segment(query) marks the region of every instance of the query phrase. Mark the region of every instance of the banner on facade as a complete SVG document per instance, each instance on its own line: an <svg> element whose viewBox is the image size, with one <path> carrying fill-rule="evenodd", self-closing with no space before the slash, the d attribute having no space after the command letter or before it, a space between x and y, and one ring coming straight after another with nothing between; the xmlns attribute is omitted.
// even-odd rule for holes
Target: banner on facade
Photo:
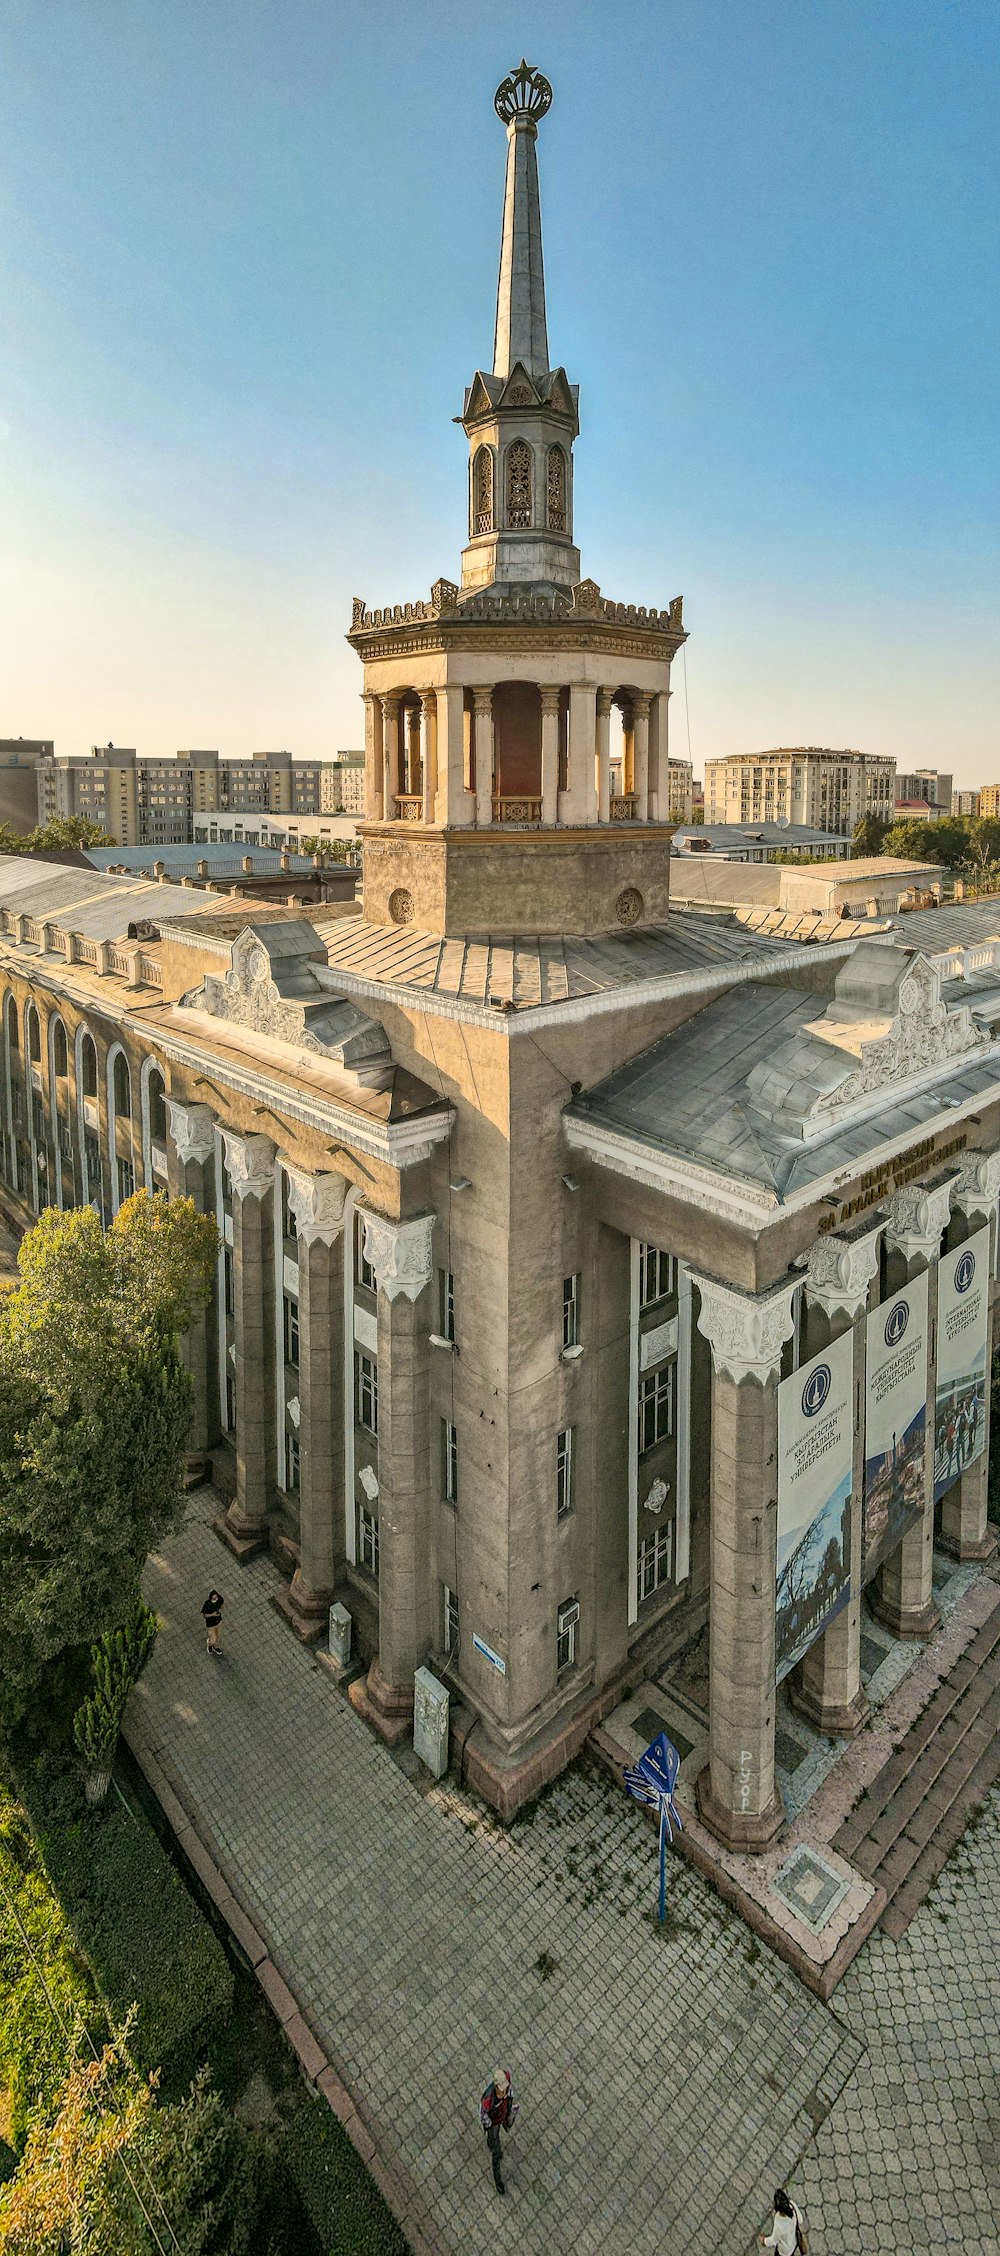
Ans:
<svg viewBox="0 0 1000 2256"><path fill-rule="evenodd" d="M939 1500L966 1469L984 1452L986 1435L986 1368L990 1235L988 1226L941 1257L939 1265L934 1480L935 1501Z"/></svg>
<svg viewBox="0 0 1000 2256"><path fill-rule="evenodd" d="M924 1510L927 1430L927 1344L928 1282L925 1270L914 1281L874 1310L867 1319L867 1354L863 1581L867 1582Z"/></svg>
<svg viewBox="0 0 1000 2256"><path fill-rule="evenodd" d="M787 1379L778 1387L778 1514L776 1606L776 1679L780 1683L847 1602L850 1583L850 1526L853 1426L853 1344L850 1330Z"/></svg>

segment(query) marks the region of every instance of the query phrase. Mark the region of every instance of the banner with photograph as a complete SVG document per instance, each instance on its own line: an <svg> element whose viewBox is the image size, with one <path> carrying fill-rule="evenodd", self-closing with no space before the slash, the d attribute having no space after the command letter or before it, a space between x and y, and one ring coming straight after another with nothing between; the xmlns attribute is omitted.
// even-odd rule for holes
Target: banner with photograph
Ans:
<svg viewBox="0 0 1000 2256"><path fill-rule="evenodd" d="M925 1270L903 1289L872 1311L867 1320L866 1422L863 1580L867 1582L923 1511L926 1473L928 1276Z"/></svg>
<svg viewBox="0 0 1000 2256"><path fill-rule="evenodd" d="M935 1503L946 1493L956 1479L984 1452L986 1436L986 1352L987 1348L990 1232L988 1226L942 1256L939 1263L934 1481Z"/></svg>
<svg viewBox="0 0 1000 2256"><path fill-rule="evenodd" d="M780 1682L848 1601L850 1582L850 1528L853 1427L852 1412L853 1366L852 1335L849 1331L778 1386L778 1513L776 1605L776 1680Z"/></svg>

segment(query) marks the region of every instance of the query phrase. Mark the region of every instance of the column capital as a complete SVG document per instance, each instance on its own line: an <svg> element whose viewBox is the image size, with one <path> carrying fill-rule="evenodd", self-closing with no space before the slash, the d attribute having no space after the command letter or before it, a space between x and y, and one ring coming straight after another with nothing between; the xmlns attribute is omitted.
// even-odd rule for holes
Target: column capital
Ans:
<svg viewBox="0 0 1000 2256"><path fill-rule="evenodd" d="M634 689L631 694L632 711L634 720L647 718L652 701L652 693Z"/></svg>
<svg viewBox="0 0 1000 2256"><path fill-rule="evenodd" d="M492 700L495 684L487 685L473 685L472 692L475 714L492 715Z"/></svg>
<svg viewBox="0 0 1000 2256"><path fill-rule="evenodd" d="M385 718L389 719L397 717L402 701L402 693L398 691L391 691L382 693L372 693L379 696Z"/></svg>
<svg viewBox="0 0 1000 2256"><path fill-rule="evenodd" d="M307 1248L317 1241L330 1246L344 1229L344 1205L349 1185L347 1179L332 1170L314 1175L286 1165L285 1170L288 1186L288 1203L294 1216L298 1241Z"/></svg>
<svg viewBox="0 0 1000 2256"><path fill-rule="evenodd" d="M429 713L436 717L437 711L437 700L438 694L437 685L422 689L417 692L424 714Z"/></svg>
<svg viewBox="0 0 1000 2256"><path fill-rule="evenodd" d="M432 1238L435 1215L431 1213L397 1221L366 1209L361 1209L365 1256L375 1273L378 1287L391 1302L402 1294L413 1303L432 1278Z"/></svg>
<svg viewBox="0 0 1000 2256"><path fill-rule="evenodd" d="M614 688L598 687L596 694L596 713L599 718L609 718L617 692Z"/></svg>
<svg viewBox="0 0 1000 2256"><path fill-rule="evenodd" d="M762 1385L779 1370L783 1345L792 1335L794 1327L793 1303L799 1280L789 1280L764 1295L751 1295L692 1271L700 1295L699 1328L711 1344L714 1372L729 1375L737 1385L751 1376Z"/></svg>
<svg viewBox="0 0 1000 2256"><path fill-rule="evenodd" d="M990 1213L995 1206L1000 1192L1000 1151L986 1152L977 1151L966 1154L959 1164L958 1177L952 1188L952 1204L968 1215Z"/></svg>
<svg viewBox="0 0 1000 2256"><path fill-rule="evenodd" d="M542 716L558 716L562 692L560 687L542 686L539 691Z"/></svg>
<svg viewBox="0 0 1000 2256"><path fill-rule="evenodd" d="M199 1103L189 1105L167 1096L165 1100L170 1134L180 1162L196 1161L203 1164L213 1155L215 1118L210 1107Z"/></svg>
<svg viewBox="0 0 1000 2256"><path fill-rule="evenodd" d="M832 1234L819 1238L809 1250L805 1280L808 1299L831 1318L838 1313L848 1315L852 1322L866 1305L869 1284L877 1273L879 1262L879 1239L884 1225L880 1223L856 1237L845 1237Z"/></svg>
<svg viewBox="0 0 1000 2256"><path fill-rule="evenodd" d="M234 1194L241 1202L246 1195L260 1200L272 1186L276 1145L270 1138L259 1134L244 1136L223 1128L226 1160Z"/></svg>
<svg viewBox="0 0 1000 2256"><path fill-rule="evenodd" d="M887 1243L908 1261L919 1257L928 1262L939 1253L941 1236L948 1223L956 1177L954 1173L942 1183L930 1187L919 1182L903 1186L891 1199L886 1230Z"/></svg>

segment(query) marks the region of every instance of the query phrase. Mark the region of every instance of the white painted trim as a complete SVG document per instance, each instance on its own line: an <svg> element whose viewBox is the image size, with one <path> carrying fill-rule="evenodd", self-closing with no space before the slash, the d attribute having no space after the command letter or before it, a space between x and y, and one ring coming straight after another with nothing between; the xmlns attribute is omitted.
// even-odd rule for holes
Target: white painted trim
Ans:
<svg viewBox="0 0 1000 2256"><path fill-rule="evenodd" d="M36 1215L40 1213L40 1191L35 1130L34 1098L37 1094L34 1083L29 1036L30 1015L33 1011L38 1022L39 1036L39 1048L41 1053L41 1014L34 996L29 993L25 1000L22 1012L21 1034L23 1046L23 1058L26 1119L31 1177L31 1204Z"/></svg>
<svg viewBox="0 0 1000 2256"><path fill-rule="evenodd" d="M16 1188L16 1175L14 1171L15 1145L12 1097L12 1080L9 1041L9 1008L13 1009L16 1023L17 1015L16 997L8 988L4 993L0 1025L2 1029L4 1068L4 1092L6 1131L6 1153L7 1163L5 1179L12 1188Z"/></svg>
<svg viewBox="0 0 1000 2256"><path fill-rule="evenodd" d="M638 1618L638 1414L640 1282L640 1240L630 1237L629 1367L628 1422L628 1627L635 1626Z"/></svg>
<svg viewBox="0 0 1000 2256"><path fill-rule="evenodd" d="M344 1287L343 1367L344 1401L345 1519L345 1551L347 1562L354 1567L356 1563L355 1451L354 1444L354 1216L359 1192L352 1186L347 1193L344 1206L343 1265Z"/></svg>
<svg viewBox="0 0 1000 2256"><path fill-rule="evenodd" d="M94 1204L100 1213L100 1189L96 1200L90 1183L86 1149L87 1127L83 1081L83 1049L85 1041L89 1040L94 1046L96 1072L95 1078L99 1090L99 1055L94 1035L87 1024L82 1021L78 1024L74 1041L75 1083L78 1137L81 1169L81 1187L84 1204Z"/></svg>
<svg viewBox="0 0 1000 2256"><path fill-rule="evenodd" d="M116 1135L117 1121L114 1091L114 1063L118 1053L124 1058L129 1077L130 1100L132 1097L132 1069L124 1045L119 1041L115 1041L108 1050L105 1063L111 1203L112 1218L116 1217L121 1202L118 1193L118 1160ZM134 1120L130 1114L129 1125L133 1173L135 1151Z"/></svg>
<svg viewBox="0 0 1000 2256"><path fill-rule="evenodd" d="M152 1053L142 1061L140 1072L140 1132L144 1185L148 1193L152 1193L156 1187L153 1174L152 1153L151 1113L149 1097L149 1083L153 1070L158 1071L165 1081L158 1058Z"/></svg>
<svg viewBox="0 0 1000 2256"><path fill-rule="evenodd" d="M237 1067L214 1051L156 1025L153 1037L163 1058L210 1075L213 1082L259 1105L263 1104L297 1122L350 1145L353 1150L386 1163L397 1171L428 1158L435 1146L449 1139L456 1118L453 1107L391 1123L376 1120L369 1114L338 1103L335 1098L313 1097L274 1075ZM149 1026L141 1028L145 1038L150 1039Z"/></svg>
<svg viewBox="0 0 1000 2256"><path fill-rule="evenodd" d="M49 1084L49 1115L54 1157L56 1202L59 1212L64 1211L63 1163L60 1139L60 1127L57 1097L57 1084L54 1063L55 1032L57 1024L61 1026L66 1044L68 1067L70 1038L60 1011L52 1010L49 1015L46 1038Z"/></svg>
<svg viewBox="0 0 1000 2256"><path fill-rule="evenodd" d="M690 1570L691 1371L692 1357L692 1286L690 1269L685 1261L677 1259L678 1322L676 1476L676 1530L674 1560L674 1581L678 1586L688 1578Z"/></svg>

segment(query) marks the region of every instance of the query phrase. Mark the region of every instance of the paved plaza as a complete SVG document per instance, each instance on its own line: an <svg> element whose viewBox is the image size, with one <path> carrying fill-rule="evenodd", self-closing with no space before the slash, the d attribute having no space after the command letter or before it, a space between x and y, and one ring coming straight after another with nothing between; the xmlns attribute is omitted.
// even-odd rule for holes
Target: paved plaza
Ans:
<svg viewBox="0 0 1000 2256"><path fill-rule="evenodd" d="M268 1602L281 1580L266 1557L241 1570L224 1557L208 1523L216 1501L207 1491L191 1499L184 1528L151 1564L146 1588L164 1626L138 1696L149 1735L167 1751L190 1806L357 2102L385 2159L413 2185L441 2246L463 2252L537 2251L547 2256L744 2256L764 2218L771 2189L787 2175L806 2206L815 2255L952 2246L993 2256L1000 2100L994 2039L1000 1999L994 1936L1000 1899L1000 1824L994 1797L900 1944L877 1934L826 2007L755 1939L688 1865L671 1860L666 1932L655 1925L655 1835L647 1819L584 1763L507 1832L449 1780L425 1789L376 1740ZM523 2111L511 2146L506 2203L495 2196L477 2118L477 2097L496 2061L512 2065ZM213 1580L227 1594L224 1664L205 1655L198 1608Z"/></svg>

